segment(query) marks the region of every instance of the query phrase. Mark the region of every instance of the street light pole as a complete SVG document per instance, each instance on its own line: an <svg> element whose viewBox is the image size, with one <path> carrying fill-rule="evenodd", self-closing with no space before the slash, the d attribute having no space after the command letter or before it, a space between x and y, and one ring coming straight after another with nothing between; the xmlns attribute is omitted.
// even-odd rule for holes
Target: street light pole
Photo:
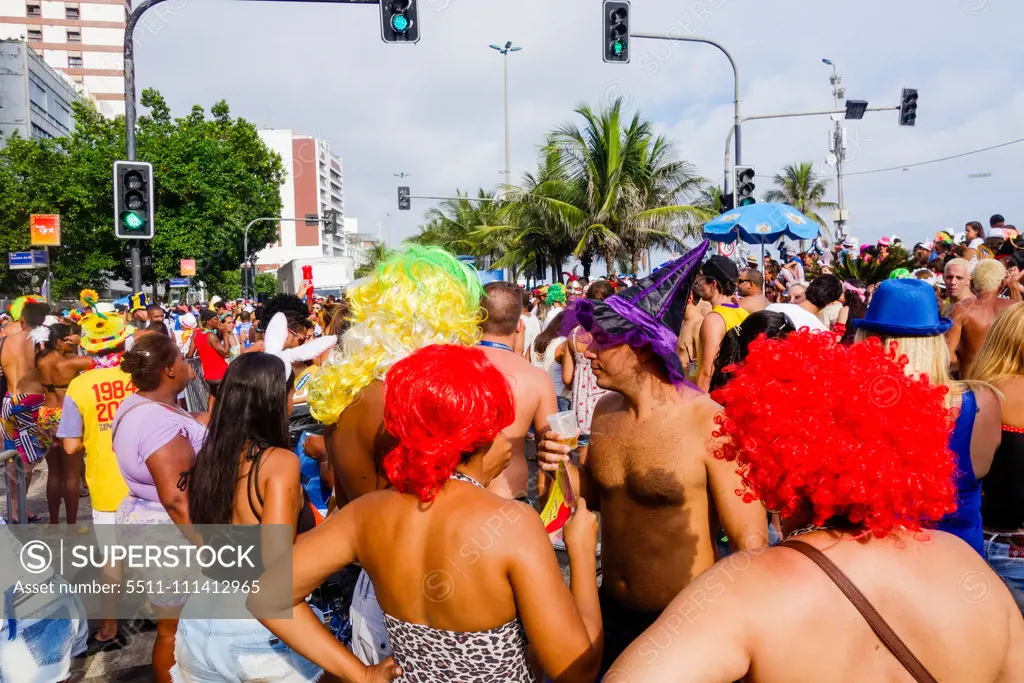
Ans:
<svg viewBox="0 0 1024 683"><path fill-rule="evenodd" d="M631 37L660 40L671 40L685 42L695 42L710 45L721 51L729 61L733 71L734 79L734 124L732 133L735 138L735 164L742 163L741 150L741 110L740 79L737 64L730 52L721 44L708 38L676 36L664 34L642 33L633 33ZM731 180L734 175L734 166L730 160L730 151L727 146L725 153L723 195L729 192Z"/></svg>
<svg viewBox="0 0 1024 683"><path fill-rule="evenodd" d="M844 132L838 114L833 114L834 122L831 152L835 155L836 163L837 193L837 202L838 206L835 223L837 240L845 239L845 212L843 186L843 168L846 148ZM834 100L834 108L838 111L840 100L845 98L845 90L842 86L842 79L838 74L835 64L830 59L822 59L823 63L832 67L833 74L830 78Z"/></svg>
<svg viewBox="0 0 1024 683"><path fill-rule="evenodd" d="M507 41L503 47L491 43L489 47L497 51L503 56L504 66L504 118L505 140L505 186L506 192L511 185L510 154L511 154L510 131L509 100L508 59L509 53L522 50L522 47L514 46L511 41Z"/></svg>

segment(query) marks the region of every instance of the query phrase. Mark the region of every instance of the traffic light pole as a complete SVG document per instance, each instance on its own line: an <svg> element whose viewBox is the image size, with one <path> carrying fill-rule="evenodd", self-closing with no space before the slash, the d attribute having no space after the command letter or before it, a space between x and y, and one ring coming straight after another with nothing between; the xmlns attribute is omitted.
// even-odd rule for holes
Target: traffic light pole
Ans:
<svg viewBox="0 0 1024 683"><path fill-rule="evenodd" d="M734 123L730 133L730 137L735 136L735 164L742 164L741 149L741 125L743 121L748 120L741 117L740 77L736 62L732 55L722 44L710 39L699 37L676 36L664 34L642 33L632 33L631 37L658 40L669 40L701 43L713 46L722 52L729 61L733 71L734 79ZM729 192L729 188L734 171L734 166L730 161L730 150L727 144L725 155L725 178L723 184L723 196Z"/></svg>
<svg viewBox="0 0 1024 683"><path fill-rule="evenodd" d="M142 15L152 7L166 0L144 0L130 14L125 25L123 55L124 61L125 111L126 139L126 160L136 161L136 121L137 117L136 106L134 52L133 33ZM132 291L138 293L142 291L142 275L141 248L139 240L132 240L130 247Z"/></svg>
<svg viewBox="0 0 1024 683"><path fill-rule="evenodd" d="M251 220L244 228L243 249L243 264L249 264L248 239L249 230L258 223L267 221L286 222L311 222L315 219L308 218L262 217ZM314 220L318 223L324 223L329 222L332 218L324 217L319 217ZM243 291L243 297L247 293Z"/></svg>
<svg viewBox="0 0 1024 683"><path fill-rule="evenodd" d="M803 112L794 112L754 115L739 118L739 123L756 120L817 116L839 114L846 114L846 109ZM725 152L726 166L725 171L727 179L735 177L735 165L729 165L729 153L734 132L739 130L738 124L728 130L725 145ZM901 106L880 106L878 107L869 107L864 110L869 112L880 111L900 110Z"/></svg>

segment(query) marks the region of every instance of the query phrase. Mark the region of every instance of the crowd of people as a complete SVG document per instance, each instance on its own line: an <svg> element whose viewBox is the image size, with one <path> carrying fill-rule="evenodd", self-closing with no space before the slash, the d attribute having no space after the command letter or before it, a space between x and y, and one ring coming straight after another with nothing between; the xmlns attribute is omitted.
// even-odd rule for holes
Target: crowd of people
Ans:
<svg viewBox="0 0 1024 683"><path fill-rule="evenodd" d="M74 309L56 312L38 296L16 300L0 338L4 438L28 468L45 457L50 524L76 523L84 475L97 536L117 543L111 529L156 524L282 525L292 531L290 547L263 548L264 583L291 586L292 608L268 616L268 595L151 596L146 615L157 624L152 664L157 681L541 681L778 681L811 680L1023 681L1024 666L1024 305L1021 301L1024 243L995 215L988 235L970 222L964 246L945 233L907 253L890 237L857 252L850 242L746 264L710 252L706 241L644 277L576 278L530 290L505 281L482 286L474 270L438 247L408 246L335 301L300 292L265 300L161 306L138 296L121 312L87 289ZM64 680L73 657L127 646L119 620L105 617L90 634L80 605L63 601L30 600L7 613L0 640L27 643L17 659L0 643L0 681L10 665L33 673L27 680ZM838 268L902 258L920 263L874 283L837 277ZM570 490L572 513L556 538L538 513L554 490ZM288 420L299 401L324 428L295 451ZM59 636L64 650L36 657L32 644ZM300 458L315 460L320 490L311 491ZM209 402L190 407L183 398L200 381ZM555 432L551 424L568 412L577 434ZM125 582L121 567L107 566L103 581ZM260 618L212 618L232 610L249 610ZM3 553L18 552L4 535Z"/></svg>

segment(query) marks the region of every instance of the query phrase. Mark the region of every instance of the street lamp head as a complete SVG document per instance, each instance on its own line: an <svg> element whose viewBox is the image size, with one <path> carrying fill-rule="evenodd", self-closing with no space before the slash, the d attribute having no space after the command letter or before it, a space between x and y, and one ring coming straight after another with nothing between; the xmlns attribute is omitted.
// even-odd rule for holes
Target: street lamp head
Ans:
<svg viewBox="0 0 1024 683"><path fill-rule="evenodd" d="M833 63L832 61L826 58L823 58L822 61L823 63L831 66Z"/></svg>
<svg viewBox="0 0 1024 683"><path fill-rule="evenodd" d="M508 49L512 47L512 43L511 41L507 41L505 45L505 49Z"/></svg>
<svg viewBox="0 0 1024 683"><path fill-rule="evenodd" d="M491 44L489 47L498 51L500 51L503 49L499 46L494 44Z"/></svg>
<svg viewBox="0 0 1024 683"><path fill-rule="evenodd" d="M518 47L513 47L509 50L512 52L519 51L523 49L524 48L520 47L516 46Z"/></svg>

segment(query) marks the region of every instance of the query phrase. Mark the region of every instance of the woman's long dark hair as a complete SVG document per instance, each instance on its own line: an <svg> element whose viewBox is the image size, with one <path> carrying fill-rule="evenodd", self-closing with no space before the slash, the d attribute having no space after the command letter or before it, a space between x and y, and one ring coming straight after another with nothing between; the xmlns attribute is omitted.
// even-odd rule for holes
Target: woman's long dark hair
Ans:
<svg viewBox="0 0 1024 683"><path fill-rule="evenodd" d="M287 402L292 382L285 377L285 367L281 360L269 354L255 352L240 356L230 364L220 385L204 444L198 454L190 475L188 497L191 522L195 524L230 524L242 453L250 443L262 449L269 447L290 448Z"/></svg>
<svg viewBox="0 0 1024 683"><path fill-rule="evenodd" d="M855 320L864 318L866 314L868 306L865 295L864 299L857 294L847 289L845 299L848 310L847 329L842 341L843 344L849 345L854 343L856 333L856 329L852 323ZM845 284L861 290L865 290L865 284L857 279L852 278L845 280Z"/></svg>
<svg viewBox="0 0 1024 683"><path fill-rule="evenodd" d="M713 391L725 385L731 377L731 373L725 372L725 368L732 364L737 364L746 359L750 344L763 333L770 339L783 338L796 329L788 317L775 311L762 310L749 315L741 324L729 330L724 337L714 364L714 370L709 389Z"/></svg>
<svg viewBox="0 0 1024 683"><path fill-rule="evenodd" d="M565 311L560 311L536 338L534 342L534 349L538 354L543 355L552 341L561 335L561 328L563 320L565 316Z"/></svg>

